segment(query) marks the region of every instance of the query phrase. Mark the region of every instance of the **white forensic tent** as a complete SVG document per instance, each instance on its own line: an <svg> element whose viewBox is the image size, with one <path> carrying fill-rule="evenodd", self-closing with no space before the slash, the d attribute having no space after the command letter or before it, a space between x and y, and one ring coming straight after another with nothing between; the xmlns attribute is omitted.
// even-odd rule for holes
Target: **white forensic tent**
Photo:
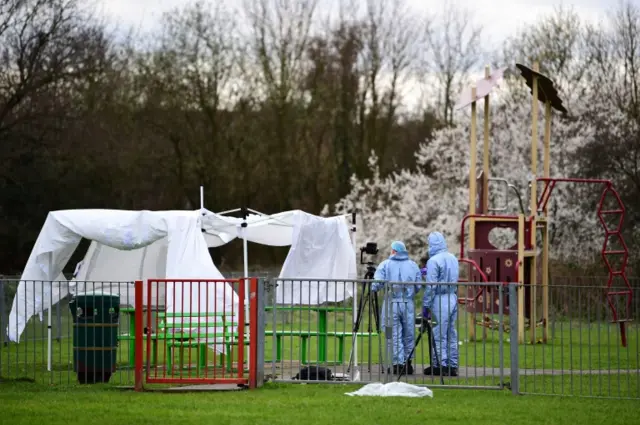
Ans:
<svg viewBox="0 0 640 425"><path fill-rule="evenodd" d="M320 304L326 302L336 302L353 297L356 306L354 284L339 281L356 278L355 228L350 232L347 216L319 217L297 210L268 215L253 211L242 219L225 215L233 211L218 214L202 209L198 211L169 211L69 210L50 213L37 240L22 277L12 309L9 326L9 338L16 343L30 317L47 309L69 293L99 290L101 285L109 285L109 292L120 293L122 305L132 305L134 298L133 280L156 278L198 278L223 279L206 248L224 245L237 237L243 238L245 273L248 278L246 242L275 246L292 246L280 273L281 278L297 281L281 281L277 291L277 303ZM83 237L93 241L71 282L50 282L55 274L62 280L60 272ZM144 290L144 305L165 305L168 312L196 310L200 298L205 299L206 288L202 285L200 297L192 297L192 306L186 306L179 300L164 299L165 293L153 293L150 303ZM238 311L237 296L231 288L222 291L217 284L216 291L209 291L208 308L212 311L217 302L217 311ZM39 297L32 281L38 281L45 285L46 295ZM18 311L18 303L27 307ZM184 255L192 251L195 255Z"/></svg>
<svg viewBox="0 0 640 425"><path fill-rule="evenodd" d="M234 232L237 237L244 240L244 276L249 277L248 264L247 241L268 246L291 246L279 275L280 279L292 279L298 282L281 281L276 292L277 303L317 305L327 302L340 302L353 296L352 283L347 284L339 281L355 279L357 272L355 241L352 237L347 215L320 217L298 210L287 211L271 215L262 214L253 210L244 218L231 217L225 214L240 211L239 209L216 214L208 211L207 230L229 238ZM301 278L309 280L300 282Z"/></svg>
<svg viewBox="0 0 640 425"><path fill-rule="evenodd" d="M104 246L112 248L111 254L117 251L132 261L126 265L141 265L140 260L133 261L134 256L126 255L135 252L140 256L155 250L155 266L146 270L153 278L182 279L220 279L224 278L215 266L208 251L208 245L223 244L226 239L226 235L204 234L201 228L206 228L207 216L197 211L134 211L112 210L63 210L49 213L32 251L21 278L11 311L7 332L11 341L18 342L28 320L58 302L68 292L59 285L51 282L58 277L83 237L96 242L94 251ZM238 311L238 299L231 285L210 284L216 288L207 285L167 283L166 312L189 312L204 308L200 300L206 299L206 307L211 311ZM123 281L132 281L131 270L112 257L108 265L93 265L109 275L105 281L115 281L114 275L119 268L128 277ZM172 284L176 287L176 294L189 291L197 295L191 297L191 303L178 297L173 299ZM87 278L92 269L84 263L75 279ZM38 290L37 286L44 286L44 290Z"/></svg>

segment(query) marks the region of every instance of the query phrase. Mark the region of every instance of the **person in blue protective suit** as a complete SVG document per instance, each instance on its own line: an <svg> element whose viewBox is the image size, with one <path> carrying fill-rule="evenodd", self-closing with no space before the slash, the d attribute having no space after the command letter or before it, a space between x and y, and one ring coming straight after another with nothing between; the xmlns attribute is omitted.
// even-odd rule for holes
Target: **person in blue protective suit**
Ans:
<svg viewBox="0 0 640 425"><path fill-rule="evenodd" d="M458 368L458 338L456 328L458 301L456 292L459 275L459 266L458 259L448 251L446 240L440 232L433 232L428 235L429 255L426 268L426 285L423 298L423 317L432 317L436 323L432 330L435 342L434 353L430 366L423 371L425 375L457 376Z"/></svg>
<svg viewBox="0 0 640 425"><path fill-rule="evenodd" d="M406 374L413 375L412 359L408 358L413 348L415 332L415 316L414 298L423 286L419 284L413 285L392 284L390 297L386 297L382 307L382 323L386 323L386 312L390 311L392 315L393 367L393 374L399 374L406 365ZM422 282L421 272L417 264L410 259L404 243L400 241L394 241L391 246L391 256L378 265L373 280L393 282ZM374 282L371 286L371 291L379 291L387 282ZM391 302L391 309L386 305L387 301Z"/></svg>

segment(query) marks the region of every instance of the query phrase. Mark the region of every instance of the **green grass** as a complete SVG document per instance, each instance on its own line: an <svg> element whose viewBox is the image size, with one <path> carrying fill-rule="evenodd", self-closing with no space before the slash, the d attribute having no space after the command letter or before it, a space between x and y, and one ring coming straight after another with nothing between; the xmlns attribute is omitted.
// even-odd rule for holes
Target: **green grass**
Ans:
<svg viewBox="0 0 640 425"><path fill-rule="evenodd" d="M168 394L123 392L98 386L78 388L52 389L33 384L0 384L0 398L2 402L2 422L14 425L30 425L41 422L50 425L66 425L70 423L93 423L103 425L147 425L151 424L182 425L210 423L239 425L246 424L368 424L402 425L423 423L452 424L471 423L475 424L564 425L605 423L609 425L624 425L635 423L640 412L638 401L581 399L577 398L532 396L516 397L505 391L469 391L434 389L434 398L402 398L350 397L343 394L355 390L361 385L298 385L270 384L256 391Z"/></svg>

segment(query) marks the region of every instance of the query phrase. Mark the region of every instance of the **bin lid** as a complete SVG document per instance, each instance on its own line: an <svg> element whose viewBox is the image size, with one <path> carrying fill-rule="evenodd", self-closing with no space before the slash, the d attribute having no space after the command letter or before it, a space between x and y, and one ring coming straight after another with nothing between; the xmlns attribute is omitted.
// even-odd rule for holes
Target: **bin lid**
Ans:
<svg viewBox="0 0 640 425"><path fill-rule="evenodd" d="M119 299L120 298L119 294L110 293L106 292L94 291L96 292L87 292L79 293L75 294L74 298L95 297L108 297L115 298Z"/></svg>

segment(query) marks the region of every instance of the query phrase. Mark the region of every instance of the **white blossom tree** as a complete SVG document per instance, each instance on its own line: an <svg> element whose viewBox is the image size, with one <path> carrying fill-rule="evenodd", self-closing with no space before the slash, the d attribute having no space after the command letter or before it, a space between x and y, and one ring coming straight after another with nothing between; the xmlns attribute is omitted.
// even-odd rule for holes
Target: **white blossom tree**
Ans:
<svg viewBox="0 0 640 425"><path fill-rule="evenodd" d="M441 231L447 238L450 250L455 253L459 251L460 222L468 210L468 185L470 157L468 118L464 124L440 130L431 141L425 141L416 153L417 171L400 170L386 177L379 174L375 152L370 157L371 178L362 180L353 175L351 182L351 192L333 207L336 212L345 213L354 209L359 212L365 225L359 227L359 238L378 242L384 248L396 239L404 240L412 255L422 255L426 249L426 237L430 231ZM531 96L523 97L522 90L507 90L510 84L523 84L517 81L508 83L501 100L492 106L490 145L491 153L491 176L504 178L520 189L526 214L529 213L528 179L530 175L531 147ZM556 224L551 227L552 256L577 259L593 255L601 246L603 234L596 221L595 204L592 216L584 218L579 200L583 200L590 189L569 184L556 186L549 206L551 218ZM579 174L576 162L569 160L576 150L594 136L594 126L573 116L555 118L552 124L551 153L551 177L575 176ZM544 106L540 105L538 156L538 177L543 175ZM478 107L478 159L482 159L482 109ZM511 204L507 214L519 213L519 203ZM491 197L492 202L504 202L503 193ZM477 162L478 172L483 166Z"/></svg>

